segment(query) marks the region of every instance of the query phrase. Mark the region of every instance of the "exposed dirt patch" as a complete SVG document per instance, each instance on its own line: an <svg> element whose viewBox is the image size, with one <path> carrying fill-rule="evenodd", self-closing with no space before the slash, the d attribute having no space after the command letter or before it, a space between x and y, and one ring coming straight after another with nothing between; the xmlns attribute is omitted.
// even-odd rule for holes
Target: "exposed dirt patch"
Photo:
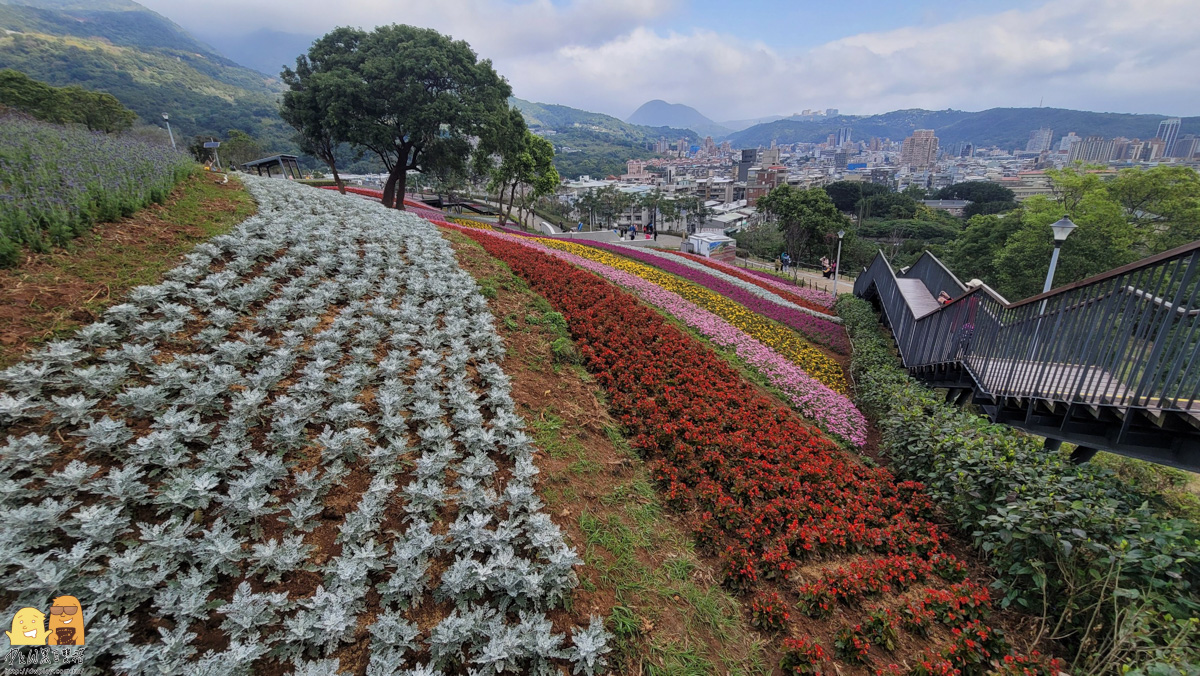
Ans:
<svg viewBox="0 0 1200 676"><path fill-rule="evenodd" d="M186 180L174 189L165 204L148 206L129 218L99 225L73 241L70 247L41 254L30 253L17 268L0 270L0 369L13 363L36 344L95 320L104 309L119 302L130 287L157 282L162 272L178 264L180 258L198 242L228 230L254 212L255 206L240 182L233 180L223 185L212 175L201 174Z"/></svg>

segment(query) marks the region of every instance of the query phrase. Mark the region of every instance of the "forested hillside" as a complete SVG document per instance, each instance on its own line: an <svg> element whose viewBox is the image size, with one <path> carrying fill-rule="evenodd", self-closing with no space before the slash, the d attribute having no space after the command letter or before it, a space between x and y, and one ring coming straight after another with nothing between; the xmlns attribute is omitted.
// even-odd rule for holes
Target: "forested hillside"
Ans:
<svg viewBox="0 0 1200 676"><path fill-rule="evenodd" d="M74 85L111 94L136 113L143 122L160 125L162 112L169 113L176 137L185 138L198 134L224 135L229 129L240 129L262 140L264 147L272 151L292 150L291 131L277 115L278 97L282 89L279 82L233 63L199 42L169 20L136 4L121 0L87 3L56 0L21 0L25 4L0 3L0 68L11 68L55 86Z"/></svg>
<svg viewBox="0 0 1200 676"><path fill-rule="evenodd" d="M585 174L593 176L625 173L625 162L630 159L644 159L656 156L650 145L664 137L673 143L684 137L691 143L698 143L700 138L693 130L665 127L653 127L631 124L614 117L560 105L536 103L513 97L508 101L520 110L531 130L548 138L556 146L555 166L562 176L572 178Z"/></svg>

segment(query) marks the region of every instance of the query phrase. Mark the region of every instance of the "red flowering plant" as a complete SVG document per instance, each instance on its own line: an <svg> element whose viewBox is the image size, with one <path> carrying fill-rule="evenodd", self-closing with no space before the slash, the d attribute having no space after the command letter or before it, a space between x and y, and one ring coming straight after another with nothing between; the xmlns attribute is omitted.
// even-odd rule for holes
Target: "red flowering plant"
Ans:
<svg viewBox="0 0 1200 676"><path fill-rule="evenodd" d="M861 624L854 625L843 625L836 634L834 640L834 647L835 653L846 662L850 664L861 665L867 664L871 644L865 635Z"/></svg>
<svg viewBox="0 0 1200 676"><path fill-rule="evenodd" d="M1062 660L1033 651L1027 655L1017 654L1009 654L991 664L991 673L997 676L1055 676L1064 670L1065 666Z"/></svg>
<svg viewBox="0 0 1200 676"><path fill-rule="evenodd" d="M961 676L962 671L939 652L931 649L927 649L913 659L909 672L910 676Z"/></svg>
<svg viewBox="0 0 1200 676"><path fill-rule="evenodd" d="M867 618L862 624L865 634L871 643L880 647L890 652L896 649L898 637L899 618L889 609L882 607L873 610L868 614Z"/></svg>
<svg viewBox="0 0 1200 676"><path fill-rule="evenodd" d="M751 618L753 626L768 632L777 632L785 629L790 619L790 615L787 604L774 592L756 594L751 600Z"/></svg>
<svg viewBox="0 0 1200 676"><path fill-rule="evenodd" d="M780 666L781 672L786 676L813 676L822 674L828 657L821 645L807 636L797 638L788 638L783 641L784 651Z"/></svg>

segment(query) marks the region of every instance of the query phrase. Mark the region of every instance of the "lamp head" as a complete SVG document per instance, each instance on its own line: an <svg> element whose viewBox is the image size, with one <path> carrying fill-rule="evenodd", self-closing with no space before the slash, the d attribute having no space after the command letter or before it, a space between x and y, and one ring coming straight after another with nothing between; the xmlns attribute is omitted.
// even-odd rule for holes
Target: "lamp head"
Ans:
<svg viewBox="0 0 1200 676"><path fill-rule="evenodd" d="M162 113L162 118L165 120L169 120L169 115L166 113Z"/></svg>
<svg viewBox="0 0 1200 676"><path fill-rule="evenodd" d="M1065 214L1062 219L1052 224L1051 227L1056 245L1060 245L1077 226Z"/></svg>
<svg viewBox="0 0 1200 676"><path fill-rule="evenodd" d="M837 233L839 240L843 238L845 234L845 230L839 230Z"/></svg>

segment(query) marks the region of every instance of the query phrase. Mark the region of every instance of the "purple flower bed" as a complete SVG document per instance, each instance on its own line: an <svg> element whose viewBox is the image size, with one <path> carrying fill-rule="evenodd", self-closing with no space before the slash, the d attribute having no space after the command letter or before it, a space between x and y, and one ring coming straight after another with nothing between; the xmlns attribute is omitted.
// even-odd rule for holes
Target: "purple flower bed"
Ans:
<svg viewBox="0 0 1200 676"><path fill-rule="evenodd" d="M112 221L130 215L151 202L163 202L177 182L188 176L196 165L190 156L167 147L151 145L126 136L93 133L76 126L67 127L36 121L14 114L0 115L0 267L12 266L20 259L19 246L36 251L48 251L51 245L63 246L98 222Z"/></svg>
<svg viewBox="0 0 1200 676"><path fill-rule="evenodd" d="M738 357L765 376L772 385L781 389L795 408L827 432L856 446L862 446L866 439L866 419L847 397L838 393L811 377L801 368L759 341L719 317L676 294L637 276L582 257L540 244L537 240L522 233L493 231L490 235L513 241L579 266L633 291L646 302L665 311L693 328L716 344L733 349Z"/></svg>
<svg viewBox="0 0 1200 676"><path fill-rule="evenodd" d="M763 316L786 325L812 340L843 354L850 352L850 342L845 332L839 325L798 310L782 307L777 304L759 297L739 287L711 275L678 263L643 252L633 247L616 246L597 242L586 242L586 244L642 262L693 282L724 296Z"/></svg>

